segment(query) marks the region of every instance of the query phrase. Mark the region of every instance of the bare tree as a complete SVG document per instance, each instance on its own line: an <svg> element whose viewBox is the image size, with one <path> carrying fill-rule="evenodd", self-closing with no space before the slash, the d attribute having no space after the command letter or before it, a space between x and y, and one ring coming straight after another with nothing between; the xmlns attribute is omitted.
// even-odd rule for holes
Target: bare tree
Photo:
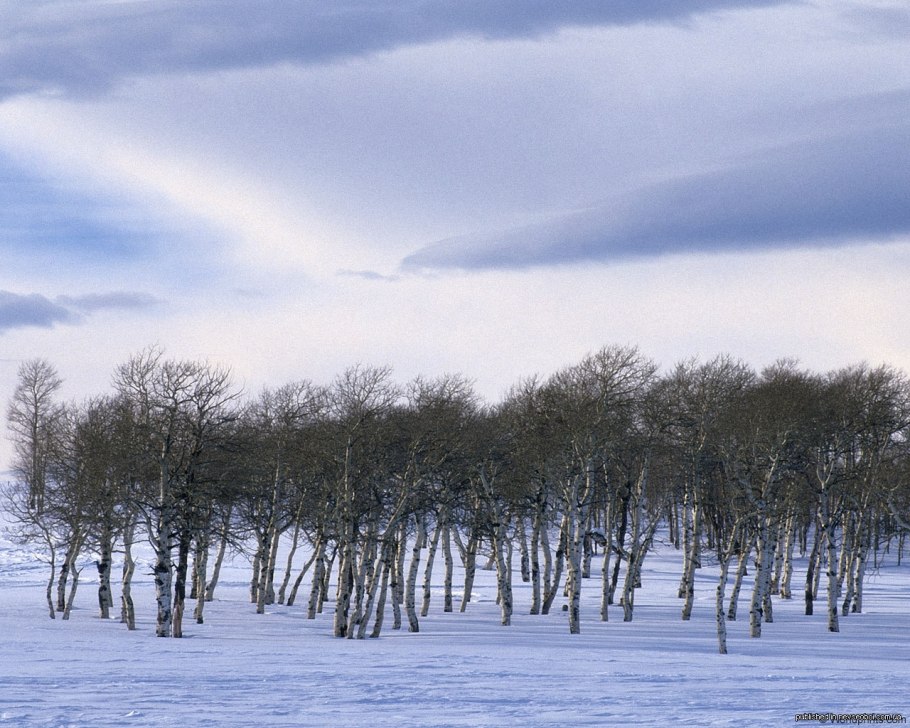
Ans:
<svg viewBox="0 0 910 728"><path fill-rule="evenodd" d="M159 349L148 349L130 359L115 371L114 384L120 394L130 402L135 417L138 439L136 444L139 455L154 472L154 481L137 502L145 517L149 538L155 553L154 574L158 608L156 634L161 637L182 636L182 620L189 547L198 519L198 503L194 498L208 451L215 442L221 426L231 418L230 406L239 395L232 387L229 370L198 362L166 360ZM172 556L174 547L178 547L178 562L175 566Z"/></svg>

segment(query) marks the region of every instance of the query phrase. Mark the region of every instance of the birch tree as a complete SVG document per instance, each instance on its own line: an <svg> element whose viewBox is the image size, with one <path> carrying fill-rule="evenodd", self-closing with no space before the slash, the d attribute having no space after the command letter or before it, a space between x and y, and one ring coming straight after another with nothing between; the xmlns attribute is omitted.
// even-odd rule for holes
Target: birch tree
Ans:
<svg viewBox="0 0 910 728"><path fill-rule="evenodd" d="M113 381L118 392L130 402L137 427L137 454L154 474L154 480L139 498L137 504L145 517L147 533L155 555L153 568L157 607L156 634L161 637L182 636L182 618L189 540L198 524L194 491L210 448L215 444L219 429L231 416L229 408L239 395L232 387L228 370L196 362L165 359L162 350L147 349L117 368ZM179 546L175 585L175 565L172 551Z"/></svg>
<svg viewBox="0 0 910 728"><path fill-rule="evenodd" d="M49 456L58 438L60 420L63 413L62 406L54 399L63 382L54 366L45 359L32 359L21 363L17 375L17 384L7 409L7 421L15 452L13 467L15 475L28 487L28 508L39 514L43 507Z"/></svg>

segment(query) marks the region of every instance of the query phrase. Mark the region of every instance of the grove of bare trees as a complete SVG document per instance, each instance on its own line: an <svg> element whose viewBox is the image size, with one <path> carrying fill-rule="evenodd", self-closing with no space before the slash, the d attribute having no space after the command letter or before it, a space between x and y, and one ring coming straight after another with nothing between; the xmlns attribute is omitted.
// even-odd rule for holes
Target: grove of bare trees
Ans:
<svg viewBox="0 0 910 728"><path fill-rule="evenodd" d="M829 631L839 631L841 618L863 610L864 577L886 548L903 549L910 513L910 381L896 368L858 365L819 375L785 359L759 372L729 357L681 363L665 373L634 347L606 347L548 377L522 380L495 406L481 402L468 380L456 375L398 383L387 368L355 365L324 386L299 380L247 397L236 387L228 370L202 362L174 360L152 347L115 368L110 392L82 402L60 402L61 379L52 363L39 359L23 363L6 415L15 452L14 479L4 490L14 536L47 558L47 612L67 620L85 562L98 568L98 614L136 628L131 584L136 565L132 548L143 538L152 548L157 635L182 637L188 599L200 624L215 593L226 550L239 549L250 555L250 607L261 613L271 603L299 604L310 619L330 607L335 637L378 637L390 612L393 627L417 632L433 604L431 580L442 573L443 593L436 608L447 612L470 609L473 580L485 561L495 570L500 623L509 626L514 612L513 579L530 584L531 614L547 614L559 600L571 634L582 631L581 591L596 589L602 622L616 611L631 622L644 562L659 537L682 552L678 594L681 621L692 616L697 570L709 561L720 568L714 598L719 652L726 652L726 625L747 608L751 637L773 620L774 600L803 599L807 615L824 608ZM751 594L740 594L747 571L753 576ZM453 584L457 558L465 583Z"/></svg>

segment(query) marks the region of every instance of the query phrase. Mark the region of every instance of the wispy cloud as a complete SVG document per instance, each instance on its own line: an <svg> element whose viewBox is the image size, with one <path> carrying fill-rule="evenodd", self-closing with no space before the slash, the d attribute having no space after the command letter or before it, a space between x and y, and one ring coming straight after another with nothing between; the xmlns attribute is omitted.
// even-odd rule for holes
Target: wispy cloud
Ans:
<svg viewBox="0 0 910 728"><path fill-rule="evenodd" d="M789 146L754 155L708 173L672 179L606 200L597 206L521 228L450 239L424 247L403 260L402 269L480 268L519 268L585 260L607 261L698 251L733 251L763 248L832 245L855 240L883 241L910 231L910 125L903 116L892 125Z"/></svg>
<svg viewBox="0 0 910 728"><path fill-rule="evenodd" d="M336 272L338 276L358 278L365 280L376 281L393 282L401 278L397 274L389 275L370 270L361 270L341 269Z"/></svg>
<svg viewBox="0 0 910 728"><path fill-rule="evenodd" d="M118 291L120 292L97 293L74 296L63 295L56 297L55 301L62 306L88 313L100 310L136 310L150 308L160 303L159 299L147 293Z"/></svg>
<svg viewBox="0 0 910 728"><path fill-rule="evenodd" d="M547 0L427 0L408 2L397 0L341 0L332 3L314 2L276 3L265 0L241 0L229 3L213 0L114 3L97 1L77 3L25 3L4 12L0 41L0 97L34 91L94 93L128 76L185 71L201 71L269 65L285 62L303 64L317 63L464 35L505 38L541 36L567 26L679 22L698 14L734 8L775 5L793 0L691 0L685 3L659 0L582 1L558 4Z"/></svg>

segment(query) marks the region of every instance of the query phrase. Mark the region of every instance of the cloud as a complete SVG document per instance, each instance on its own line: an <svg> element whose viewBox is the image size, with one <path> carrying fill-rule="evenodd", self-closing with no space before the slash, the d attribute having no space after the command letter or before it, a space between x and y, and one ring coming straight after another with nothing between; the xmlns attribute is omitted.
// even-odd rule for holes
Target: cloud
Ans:
<svg viewBox="0 0 910 728"><path fill-rule="evenodd" d="M112 3L98 1L77 3L36 2L20 4L17 11L5 10L0 38L0 97L37 91L88 94L103 90L124 77L185 71L203 71L273 65L281 63L313 64L465 35L499 38L537 37L568 26L615 25L684 21L698 14L731 9L782 4L791 0L692 0L684 4L657 0L583 0L571 3L555 3L548 0L427 0L341 0L327 4L314 0L292 3L243 0L227 3L216 0Z"/></svg>
<svg viewBox="0 0 910 728"><path fill-rule="evenodd" d="M100 310L132 310L145 309L156 305L161 302L152 295L139 292L120 292L88 294L77 296L60 295L55 299L58 304L83 312L89 313Z"/></svg>
<svg viewBox="0 0 910 728"><path fill-rule="evenodd" d="M136 310L147 309L160 303L159 299L146 293L121 291L104 293L96 293L73 296L61 294L52 300L41 294L18 294L0 289L0 334L13 329L30 327L51 328L58 324L77 324L82 322L85 316L101 310Z"/></svg>
<svg viewBox="0 0 910 728"><path fill-rule="evenodd" d="M875 35L898 38L905 38L910 36L910 9L902 2L898 4L882 5L857 4L851 7L847 7L843 12L847 19L867 32L870 31Z"/></svg>
<svg viewBox="0 0 910 728"><path fill-rule="evenodd" d="M423 248L403 259L404 270L443 269L522 268L587 260L609 261L701 251L711 252L835 245L859 240L885 241L910 232L910 126L904 116L892 125L822 139L806 141L756 154L709 173L675 178L611 198L594 207L524 227L445 240Z"/></svg>
<svg viewBox="0 0 910 728"><path fill-rule="evenodd" d="M0 290L0 333L16 328L33 327L50 328L59 323L72 323L79 319L73 312L64 306L58 304L39 294L20 295L7 291Z"/></svg>
<svg viewBox="0 0 910 728"><path fill-rule="evenodd" d="M359 278L364 280L375 281L393 282L399 279L399 275L388 275L370 270L362 270L340 269L336 272L338 276L346 277Z"/></svg>

